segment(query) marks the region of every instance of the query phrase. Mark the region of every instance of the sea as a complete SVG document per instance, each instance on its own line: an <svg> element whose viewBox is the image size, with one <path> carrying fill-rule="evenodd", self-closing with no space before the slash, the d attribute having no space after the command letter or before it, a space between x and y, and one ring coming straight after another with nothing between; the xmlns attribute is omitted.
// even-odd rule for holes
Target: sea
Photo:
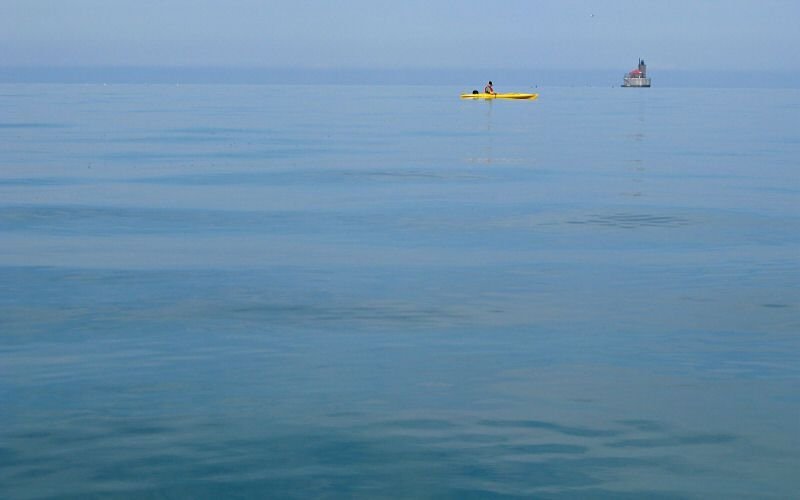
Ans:
<svg viewBox="0 0 800 500"><path fill-rule="evenodd" d="M295 85L1 84L0 89L0 497L5 499L248 498L303 499L787 499L800 497L800 89L529 87L496 90L540 93L536 101L471 101L458 98L470 88L447 85Z"/></svg>

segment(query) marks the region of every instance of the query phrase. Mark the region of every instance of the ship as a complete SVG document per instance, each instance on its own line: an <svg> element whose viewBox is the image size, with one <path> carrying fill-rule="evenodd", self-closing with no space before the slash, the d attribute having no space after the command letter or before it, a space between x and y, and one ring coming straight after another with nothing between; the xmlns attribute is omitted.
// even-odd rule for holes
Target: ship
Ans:
<svg viewBox="0 0 800 500"><path fill-rule="evenodd" d="M624 76L622 87L651 87L651 79L647 77L647 72L646 65L643 59L639 59L638 68L631 71Z"/></svg>

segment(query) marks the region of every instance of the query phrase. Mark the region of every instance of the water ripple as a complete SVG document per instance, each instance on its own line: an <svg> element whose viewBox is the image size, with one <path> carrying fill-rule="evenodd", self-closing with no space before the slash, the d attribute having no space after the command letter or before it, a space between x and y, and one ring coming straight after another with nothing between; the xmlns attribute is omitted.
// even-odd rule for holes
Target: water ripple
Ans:
<svg viewBox="0 0 800 500"><path fill-rule="evenodd" d="M676 216L628 213L617 213L613 214L592 214L580 219L572 219L567 221L568 224L605 226L623 229L634 229L648 227L667 227L671 228L685 226L690 224L692 220L682 217Z"/></svg>
<svg viewBox="0 0 800 500"><path fill-rule="evenodd" d="M596 429L581 427L567 426L556 423L536 420L485 420L480 422L480 424L488 427L511 428L534 429L542 429L569 436L592 437L602 437L619 435L621 431L610 429Z"/></svg>

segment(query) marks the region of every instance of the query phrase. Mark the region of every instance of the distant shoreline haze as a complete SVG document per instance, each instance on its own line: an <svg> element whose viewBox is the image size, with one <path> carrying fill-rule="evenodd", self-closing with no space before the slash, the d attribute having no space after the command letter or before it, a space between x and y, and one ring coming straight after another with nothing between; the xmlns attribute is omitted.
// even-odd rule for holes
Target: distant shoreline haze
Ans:
<svg viewBox="0 0 800 500"><path fill-rule="evenodd" d="M508 90L515 88L538 86L619 86L623 76L630 68L622 66L616 69L595 70L523 69L373 69L343 68L339 69L216 67L88 67L0 67L0 83L133 84L316 84L369 85L458 85L477 88L491 78L499 89ZM800 71L717 71L705 73L685 70L661 70L654 64L648 69L655 87L748 88L800 88Z"/></svg>

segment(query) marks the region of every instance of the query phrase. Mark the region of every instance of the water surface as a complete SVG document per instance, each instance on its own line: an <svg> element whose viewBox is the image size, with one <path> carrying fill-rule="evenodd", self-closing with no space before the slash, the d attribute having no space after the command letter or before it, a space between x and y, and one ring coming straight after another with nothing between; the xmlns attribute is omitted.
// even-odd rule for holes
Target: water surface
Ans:
<svg viewBox="0 0 800 500"><path fill-rule="evenodd" d="M461 102L458 87L3 85L0 94L0 496L14 498L159 497L414 498L789 498L799 491L800 343L800 179L799 91L702 89L541 88L536 102Z"/></svg>

